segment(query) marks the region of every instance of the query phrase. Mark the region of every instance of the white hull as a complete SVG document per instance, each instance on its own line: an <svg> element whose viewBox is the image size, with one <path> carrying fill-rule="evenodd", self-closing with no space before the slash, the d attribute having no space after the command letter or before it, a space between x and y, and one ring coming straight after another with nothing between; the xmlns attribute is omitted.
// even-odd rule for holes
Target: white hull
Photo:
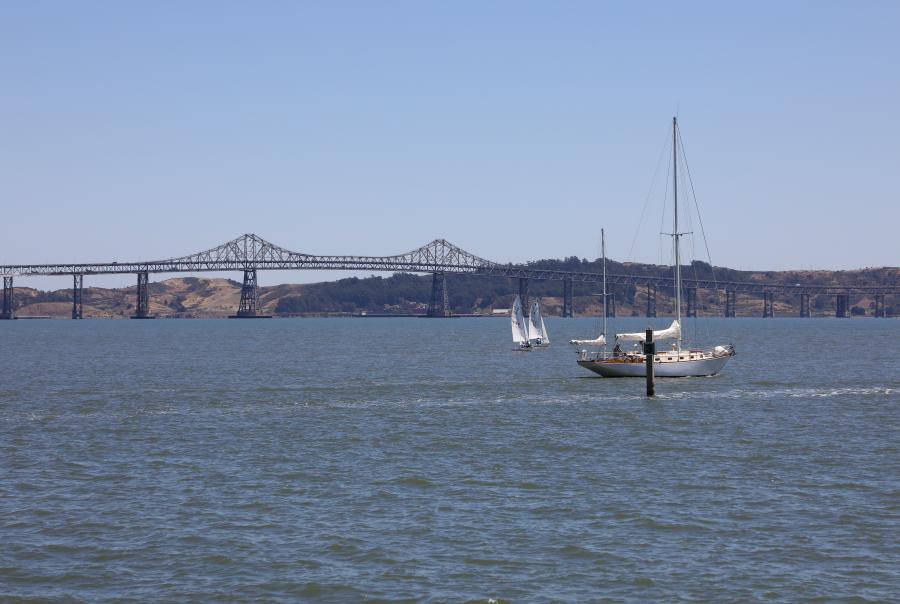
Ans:
<svg viewBox="0 0 900 604"><path fill-rule="evenodd" d="M713 356L692 360L675 360L654 362L654 373L656 377L695 377L715 375L721 371L732 356ZM646 366L644 357L637 355L628 355L627 357L591 359L587 358L579 358L578 364L604 377L646 377Z"/></svg>

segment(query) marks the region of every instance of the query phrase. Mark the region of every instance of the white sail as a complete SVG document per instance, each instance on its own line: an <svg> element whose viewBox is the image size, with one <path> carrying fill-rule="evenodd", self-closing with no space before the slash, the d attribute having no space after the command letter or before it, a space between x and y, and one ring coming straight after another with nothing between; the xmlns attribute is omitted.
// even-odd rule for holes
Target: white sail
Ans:
<svg viewBox="0 0 900 604"><path fill-rule="evenodd" d="M542 333L537 323L536 314L538 319L540 318L538 305L536 301L532 307L532 311L527 320L528 336L528 340L542 340Z"/></svg>
<svg viewBox="0 0 900 604"><path fill-rule="evenodd" d="M540 315L540 327L542 335L542 340L544 344L550 344L550 340L548 332L547 332L543 317L544 316Z"/></svg>
<svg viewBox="0 0 900 604"><path fill-rule="evenodd" d="M529 319L529 325L534 327L530 334L532 338L544 340L546 335L543 326L543 319L541 313L539 301L535 301L532 305L530 318Z"/></svg>
<svg viewBox="0 0 900 604"><path fill-rule="evenodd" d="M528 340L525 331L525 325L520 297L516 296L513 307L510 314L511 318L512 337L515 343L522 344Z"/></svg>
<svg viewBox="0 0 900 604"><path fill-rule="evenodd" d="M669 327L663 330L653 331L653 339L656 341L670 339L681 339L681 331L680 322L676 319ZM628 341L643 342L646 337L645 332L630 333L616 334L616 341Z"/></svg>

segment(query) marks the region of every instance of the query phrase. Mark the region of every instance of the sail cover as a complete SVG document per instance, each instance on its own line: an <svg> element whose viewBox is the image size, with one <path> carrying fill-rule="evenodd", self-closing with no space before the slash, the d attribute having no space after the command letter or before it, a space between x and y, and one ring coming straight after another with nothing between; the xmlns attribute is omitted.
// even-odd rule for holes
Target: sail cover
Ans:
<svg viewBox="0 0 900 604"><path fill-rule="evenodd" d="M669 339L677 339L681 338L681 328L678 320L674 320L670 326L663 330L653 331L653 338L655 341ZM616 341L630 341L643 342L646 336L645 332L616 334Z"/></svg>
<svg viewBox="0 0 900 604"><path fill-rule="evenodd" d="M520 297L516 296L513 307L511 311L511 319L512 335L514 343L523 343L527 341L525 334L525 325Z"/></svg>

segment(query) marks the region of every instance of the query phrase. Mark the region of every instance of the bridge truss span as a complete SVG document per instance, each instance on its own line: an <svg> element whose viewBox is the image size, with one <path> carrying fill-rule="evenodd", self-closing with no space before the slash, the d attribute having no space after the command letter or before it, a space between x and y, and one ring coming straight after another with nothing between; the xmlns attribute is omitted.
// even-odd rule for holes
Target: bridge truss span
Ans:
<svg viewBox="0 0 900 604"><path fill-rule="evenodd" d="M82 278L86 275L121 274L138 274L138 292L146 294L148 274L227 271L241 272L256 286L256 270L331 270L426 273L441 276L433 282L446 284L446 274L465 274L516 279L527 292L527 280L561 281L570 307L572 302L572 287L575 283L596 285L602 282L603 274L590 272L544 269L534 264L502 264L477 256L441 238L406 253L384 256L344 255L318 255L296 252L274 244L254 234L245 234L223 244L189 255L159 260L134 262L71 263L2 265L4 304L0 318L11 316L12 278L22 276L75 276L73 299L80 299ZM900 284L873 286L800 283L789 285L780 283L719 281L708 279L682 279L685 289L725 290L726 294L726 316L732 316L736 292L762 294L770 305L774 295L799 296L808 316L809 295L833 295L846 306L847 295L875 295L876 315L880 307L883 317L884 295L900 293ZM657 290L672 290L674 280L669 270L661 268L657 274L607 274L608 286L625 285L642 286L648 288L648 316L655 316L655 297ZM433 308L434 316L447 316L449 308ZM73 317L81 317L79 301L73 307ZM446 307L446 286L439 297Z"/></svg>
<svg viewBox="0 0 900 604"><path fill-rule="evenodd" d="M338 255L315 255L295 252L271 243L254 234L246 234L223 244L191 255L159 260L135 262L76 263L0 265L0 274L7 276L31 276L125 274L144 272L156 273L259 270L342 270L414 272L432 272L475 273L498 265L470 253L444 239L437 239L410 252L388 256Z"/></svg>

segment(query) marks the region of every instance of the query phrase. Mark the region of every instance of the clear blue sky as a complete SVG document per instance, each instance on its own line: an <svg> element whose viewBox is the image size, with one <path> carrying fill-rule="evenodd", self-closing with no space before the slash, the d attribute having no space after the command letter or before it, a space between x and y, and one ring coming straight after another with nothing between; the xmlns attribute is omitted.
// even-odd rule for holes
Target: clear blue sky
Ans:
<svg viewBox="0 0 900 604"><path fill-rule="evenodd" d="M849 268L900 264L900 181L900 2L645 3L602 2L28 2L0 4L0 263L138 260L188 254L251 231L298 252L390 255L442 236L483 257L503 262L566 256L597 257L600 227L606 227L611 258L658 262L658 218L638 222L673 113L678 111L714 263L744 269ZM262 283L313 281L336 275L309 272L261 275ZM16 284L65 288L65 280L23 279ZM133 279L91 279L89 284L131 283Z"/></svg>

